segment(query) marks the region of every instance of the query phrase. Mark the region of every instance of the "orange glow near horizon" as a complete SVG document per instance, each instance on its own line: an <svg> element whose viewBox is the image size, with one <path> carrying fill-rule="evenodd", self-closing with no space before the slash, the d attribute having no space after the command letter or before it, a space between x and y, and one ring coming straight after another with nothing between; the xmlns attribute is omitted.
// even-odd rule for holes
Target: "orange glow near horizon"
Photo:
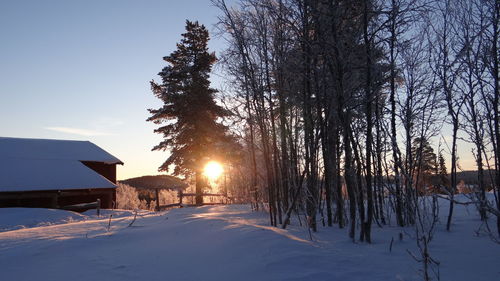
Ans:
<svg viewBox="0 0 500 281"><path fill-rule="evenodd" d="M204 175L213 181L217 179L223 172L223 168L221 164L217 162L213 161L211 161L207 163L204 169Z"/></svg>

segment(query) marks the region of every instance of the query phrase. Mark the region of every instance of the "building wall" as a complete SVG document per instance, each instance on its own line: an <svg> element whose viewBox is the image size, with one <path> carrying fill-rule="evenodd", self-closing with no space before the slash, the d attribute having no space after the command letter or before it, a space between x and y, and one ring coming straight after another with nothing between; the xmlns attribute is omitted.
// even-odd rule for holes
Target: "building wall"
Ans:
<svg viewBox="0 0 500 281"><path fill-rule="evenodd" d="M108 164L100 162L88 161L82 161L82 163L88 167L106 178L110 181L116 184L116 164Z"/></svg>
<svg viewBox="0 0 500 281"><path fill-rule="evenodd" d="M105 189L91 189L69 190L28 191L18 192L0 192L0 207L21 207L44 208L62 208L65 206L77 204L96 202L99 198L101 202L101 208L113 208L116 200L116 192L115 188L109 188Z"/></svg>

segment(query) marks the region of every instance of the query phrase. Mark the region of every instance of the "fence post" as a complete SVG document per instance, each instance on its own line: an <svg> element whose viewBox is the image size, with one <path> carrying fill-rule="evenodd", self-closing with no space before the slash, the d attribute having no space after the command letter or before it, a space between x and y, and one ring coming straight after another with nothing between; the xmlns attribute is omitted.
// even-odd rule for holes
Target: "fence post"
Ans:
<svg viewBox="0 0 500 281"><path fill-rule="evenodd" d="M179 201L179 205L182 206L183 198L183 192L184 191L180 190L178 192Z"/></svg>
<svg viewBox="0 0 500 281"><path fill-rule="evenodd" d="M98 198L97 201L97 215L99 218L100 214L101 200Z"/></svg>
<svg viewBox="0 0 500 281"><path fill-rule="evenodd" d="M159 196L159 189L157 188L155 189L156 193L156 211L160 211L160 207Z"/></svg>

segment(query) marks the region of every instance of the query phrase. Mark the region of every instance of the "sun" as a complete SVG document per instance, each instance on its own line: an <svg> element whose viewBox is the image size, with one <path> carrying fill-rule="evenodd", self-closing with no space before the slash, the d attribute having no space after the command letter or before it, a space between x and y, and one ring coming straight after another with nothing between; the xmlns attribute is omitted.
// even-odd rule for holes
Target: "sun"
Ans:
<svg viewBox="0 0 500 281"><path fill-rule="evenodd" d="M215 180L223 173L223 169L222 165L217 162L213 161L211 161L207 163L204 169L204 175L210 179L211 181Z"/></svg>

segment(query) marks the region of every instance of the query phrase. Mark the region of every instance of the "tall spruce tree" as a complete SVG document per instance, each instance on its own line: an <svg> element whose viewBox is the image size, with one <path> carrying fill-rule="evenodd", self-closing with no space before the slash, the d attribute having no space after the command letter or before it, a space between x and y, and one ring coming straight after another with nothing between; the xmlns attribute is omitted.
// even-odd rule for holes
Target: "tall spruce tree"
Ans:
<svg viewBox="0 0 500 281"><path fill-rule="evenodd" d="M449 189L450 187L450 181L444 157L440 151L438 158L437 172L438 178L438 184L442 187Z"/></svg>
<svg viewBox="0 0 500 281"><path fill-rule="evenodd" d="M170 166L174 164L174 175L196 176L196 204L203 204L202 191L206 183L202 173L204 165L210 160L219 158L222 154L226 143L230 141L227 131L227 127L217 121L218 118L226 116L228 112L214 101L214 95L217 91L210 87L209 76L212 66L216 61L215 53L209 53L207 45L210 35L205 27L197 22L186 21L186 33L183 33L181 42L177 44L177 50L163 58L168 64L158 75L162 78L162 83L151 82L151 87L154 95L163 101L163 106L158 109L148 109L152 116L146 120L162 126L153 131L163 135L164 140L152 149L161 151L170 150L171 154L165 162L159 167L158 171L168 171Z"/></svg>
<svg viewBox="0 0 500 281"><path fill-rule="evenodd" d="M412 149L412 154L414 158L414 165L415 171L412 171L414 175L416 187L419 192L425 192L431 183L431 179L437 168L436 155L431 145L427 139L422 137L418 137L413 140Z"/></svg>

